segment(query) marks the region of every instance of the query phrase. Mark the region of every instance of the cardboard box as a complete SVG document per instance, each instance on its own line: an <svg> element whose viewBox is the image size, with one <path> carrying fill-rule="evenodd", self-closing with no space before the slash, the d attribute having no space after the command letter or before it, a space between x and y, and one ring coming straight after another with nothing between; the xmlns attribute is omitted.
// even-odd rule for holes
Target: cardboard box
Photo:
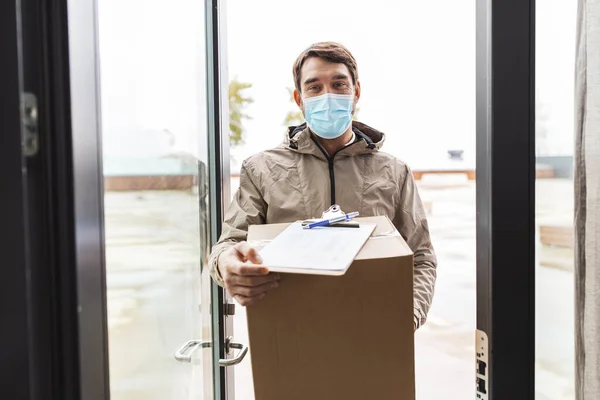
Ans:
<svg viewBox="0 0 600 400"><path fill-rule="evenodd" d="M413 310L413 254L387 217L359 218L358 221L378 223L376 230L361 250L345 275L336 277L313 275L283 274L279 288L273 290L258 304L247 308L249 339L256 400L368 400L410 400L415 398ZM248 241L274 239L288 224L250 226ZM297 252L311 249L290 249L290 256Z"/></svg>

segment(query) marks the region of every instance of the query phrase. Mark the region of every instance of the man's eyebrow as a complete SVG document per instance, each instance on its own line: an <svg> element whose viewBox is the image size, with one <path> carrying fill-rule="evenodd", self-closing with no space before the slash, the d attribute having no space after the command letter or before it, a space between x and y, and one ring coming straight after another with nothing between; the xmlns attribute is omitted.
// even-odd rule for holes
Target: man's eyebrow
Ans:
<svg viewBox="0 0 600 400"><path fill-rule="evenodd" d="M320 80L318 78L314 77L315 78L310 78L304 81L304 85L306 85L317 82Z"/></svg>
<svg viewBox="0 0 600 400"><path fill-rule="evenodd" d="M336 80L350 79L349 78L347 75L343 74L339 74L335 76L331 79Z"/></svg>
<svg viewBox="0 0 600 400"><path fill-rule="evenodd" d="M349 76L345 74L339 74L332 77L332 80L348 80L349 78ZM305 80L303 84L306 85L320 81L319 80L319 78L315 77L314 78L310 78L306 80Z"/></svg>

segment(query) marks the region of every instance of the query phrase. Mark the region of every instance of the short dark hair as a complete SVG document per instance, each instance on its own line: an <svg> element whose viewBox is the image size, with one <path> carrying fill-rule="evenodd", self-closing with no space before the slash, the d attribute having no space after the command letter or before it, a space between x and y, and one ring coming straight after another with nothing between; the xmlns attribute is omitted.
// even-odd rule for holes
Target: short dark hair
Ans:
<svg viewBox="0 0 600 400"><path fill-rule="evenodd" d="M358 78L357 63L355 59L348 49L339 43L333 42L320 42L311 45L300 54L294 63L293 69L293 73L296 89L301 93L301 70L306 60L312 57L316 57L334 63L341 63L347 66L351 76L353 84L356 85Z"/></svg>

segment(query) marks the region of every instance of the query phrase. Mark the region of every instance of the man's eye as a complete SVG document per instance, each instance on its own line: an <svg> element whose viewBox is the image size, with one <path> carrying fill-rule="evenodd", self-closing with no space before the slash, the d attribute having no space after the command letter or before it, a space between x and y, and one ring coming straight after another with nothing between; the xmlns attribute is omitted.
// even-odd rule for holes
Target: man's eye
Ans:
<svg viewBox="0 0 600 400"><path fill-rule="evenodd" d="M335 87L339 88L342 87L346 86L346 83L344 82L337 82L339 83L335 83L334 86Z"/></svg>

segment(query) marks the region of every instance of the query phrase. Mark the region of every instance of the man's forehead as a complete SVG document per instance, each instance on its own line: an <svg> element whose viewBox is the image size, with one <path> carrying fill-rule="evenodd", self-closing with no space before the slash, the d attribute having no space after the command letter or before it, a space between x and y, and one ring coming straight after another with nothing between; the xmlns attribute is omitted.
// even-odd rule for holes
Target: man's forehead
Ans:
<svg viewBox="0 0 600 400"><path fill-rule="evenodd" d="M339 77L337 78L345 77L350 78L350 72L347 66L342 63L335 63L316 57L308 58L303 65L301 71L301 76L303 82L309 79L320 78L328 78Z"/></svg>

